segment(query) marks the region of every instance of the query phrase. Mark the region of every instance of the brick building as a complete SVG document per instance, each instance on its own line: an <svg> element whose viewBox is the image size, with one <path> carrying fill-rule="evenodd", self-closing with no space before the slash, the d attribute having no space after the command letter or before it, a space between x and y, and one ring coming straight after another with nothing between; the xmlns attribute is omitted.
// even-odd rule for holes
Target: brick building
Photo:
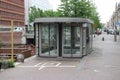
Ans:
<svg viewBox="0 0 120 80"><path fill-rule="evenodd" d="M10 25L10 21L13 20L14 20L14 25L17 26L24 26L24 0L0 0L0 21L1 23L0 24L3 25L9 26Z"/></svg>
<svg viewBox="0 0 120 80"><path fill-rule="evenodd" d="M25 16L24 11L24 0L0 0L0 34L2 35L6 34L6 36L9 32L10 33L11 24L11 20L15 21L13 23L15 29L18 27L22 27L23 28L25 24L24 25L25 21L24 14ZM4 36L0 36L0 39L3 40L4 40L4 41L2 42L7 43L11 41L5 41L5 40L6 39L9 37L9 38L12 36L8 36L7 37L7 38ZM21 42L22 35L20 36L19 34L19 38L20 37L17 42L18 42L19 45ZM14 34L18 34L16 33L20 34L23 32L21 31L17 32L14 32ZM18 36L18 35L14 35L14 38L17 38Z"/></svg>

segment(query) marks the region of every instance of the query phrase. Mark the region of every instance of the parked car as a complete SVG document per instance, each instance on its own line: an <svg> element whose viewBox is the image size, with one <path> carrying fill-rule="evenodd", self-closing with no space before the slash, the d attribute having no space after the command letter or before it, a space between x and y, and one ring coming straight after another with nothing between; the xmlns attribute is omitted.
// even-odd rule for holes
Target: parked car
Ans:
<svg viewBox="0 0 120 80"><path fill-rule="evenodd" d="M109 29L108 32L109 30L109 34L114 34L114 29Z"/></svg>
<svg viewBox="0 0 120 80"><path fill-rule="evenodd" d="M102 34L102 30L96 30L96 32L95 33L99 35Z"/></svg>
<svg viewBox="0 0 120 80"><path fill-rule="evenodd" d="M119 31L116 31L116 35L119 35ZM114 33L112 34L115 34L115 30Z"/></svg>

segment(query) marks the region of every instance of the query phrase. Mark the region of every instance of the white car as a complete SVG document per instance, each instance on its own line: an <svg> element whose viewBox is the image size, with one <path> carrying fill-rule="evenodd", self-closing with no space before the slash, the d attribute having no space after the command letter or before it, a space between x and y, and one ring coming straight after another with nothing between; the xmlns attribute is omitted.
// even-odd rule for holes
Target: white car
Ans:
<svg viewBox="0 0 120 80"><path fill-rule="evenodd" d="M109 34L114 34L114 29L109 29Z"/></svg>

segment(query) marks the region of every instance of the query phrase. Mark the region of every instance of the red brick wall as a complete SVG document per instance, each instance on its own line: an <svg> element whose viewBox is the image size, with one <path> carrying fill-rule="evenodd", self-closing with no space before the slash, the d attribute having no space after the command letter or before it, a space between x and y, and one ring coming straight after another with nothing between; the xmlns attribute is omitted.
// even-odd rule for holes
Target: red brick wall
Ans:
<svg viewBox="0 0 120 80"><path fill-rule="evenodd" d="M0 32L0 40L5 44L11 44L11 32ZM14 44L21 44L22 32L14 32Z"/></svg>
<svg viewBox="0 0 120 80"><path fill-rule="evenodd" d="M25 25L24 22L25 21L24 14L25 16L24 11L24 0L0 0L0 25L3 25L10 26L10 21L13 20L14 20L14 25L17 26L24 26Z"/></svg>

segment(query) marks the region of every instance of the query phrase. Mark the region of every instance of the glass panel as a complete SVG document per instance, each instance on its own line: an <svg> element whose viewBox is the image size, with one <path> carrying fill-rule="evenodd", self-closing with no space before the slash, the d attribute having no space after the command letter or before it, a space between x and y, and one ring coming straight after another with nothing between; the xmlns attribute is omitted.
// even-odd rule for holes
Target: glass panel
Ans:
<svg viewBox="0 0 120 80"><path fill-rule="evenodd" d="M54 56L52 57L57 56L57 39L56 35L57 37L56 31L56 27L51 25L50 28L50 56Z"/></svg>
<svg viewBox="0 0 120 80"><path fill-rule="evenodd" d="M80 53L80 27L72 27L72 56L75 56L76 54L76 57L79 57Z"/></svg>
<svg viewBox="0 0 120 80"><path fill-rule="evenodd" d="M64 27L64 36L63 34L64 42L64 52L63 56L66 57L80 57L80 27L76 27L72 26L73 27Z"/></svg>
<svg viewBox="0 0 120 80"><path fill-rule="evenodd" d="M64 42L64 54L71 54L71 27L64 27L63 32L63 37L64 39L63 38Z"/></svg>
<svg viewBox="0 0 120 80"><path fill-rule="evenodd" d="M80 47L80 27L75 27L75 47Z"/></svg>
<svg viewBox="0 0 120 80"><path fill-rule="evenodd" d="M86 48L87 54L89 52L90 48L90 30L89 32L90 29L88 25L86 28Z"/></svg>
<svg viewBox="0 0 120 80"><path fill-rule="evenodd" d="M42 26L41 31L41 54L47 56L49 55L49 27L47 26Z"/></svg>
<svg viewBox="0 0 120 80"><path fill-rule="evenodd" d="M41 31L41 55L44 56L49 56L56 57L57 55L57 39L56 35L57 37L56 31L56 27L53 25L49 25L51 26L42 26Z"/></svg>
<svg viewBox="0 0 120 80"><path fill-rule="evenodd" d="M90 27L90 47L92 50L92 35L93 37L92 31L93 33L92 29L92 25L90 24L89 23Z"/></svg>

